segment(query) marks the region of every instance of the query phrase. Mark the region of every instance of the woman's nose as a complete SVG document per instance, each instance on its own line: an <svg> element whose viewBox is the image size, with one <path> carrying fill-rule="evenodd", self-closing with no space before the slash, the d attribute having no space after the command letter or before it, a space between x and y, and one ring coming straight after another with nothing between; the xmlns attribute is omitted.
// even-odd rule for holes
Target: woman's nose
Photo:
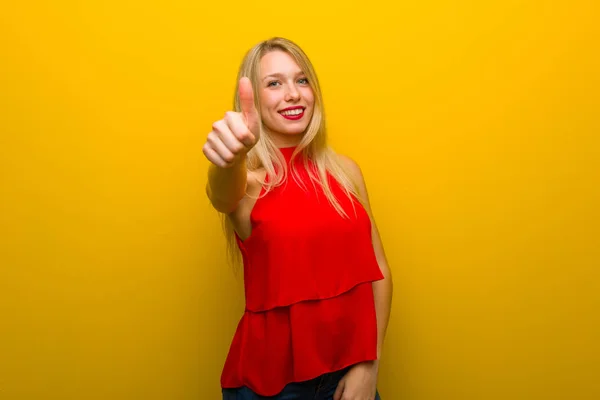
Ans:
<svg viewBox="0 0 600 400"><path fill-rule="evenodd" d="M293 85L289 86L288 85L288 89L286 93L286 101L296 101L300 98L300 94L296 87Z"/></svg>

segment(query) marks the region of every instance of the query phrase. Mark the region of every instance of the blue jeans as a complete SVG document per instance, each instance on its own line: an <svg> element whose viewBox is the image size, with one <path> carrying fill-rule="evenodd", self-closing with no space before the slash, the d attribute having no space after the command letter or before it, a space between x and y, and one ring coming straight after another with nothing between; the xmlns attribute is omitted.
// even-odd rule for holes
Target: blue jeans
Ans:
<svg viewBox="0 0 600 400"><path fill-rule="evenodd" d="M228 388L222 389L223 400L333 400L333 396L338 384L341 379L350 368L348 367L339 371L328 373L314 379L307 381L290 383L278 394L274 396L261 396L256 394L248 388L244 387L231 389ZM381 400L377 392L374 400Z"/></svg>

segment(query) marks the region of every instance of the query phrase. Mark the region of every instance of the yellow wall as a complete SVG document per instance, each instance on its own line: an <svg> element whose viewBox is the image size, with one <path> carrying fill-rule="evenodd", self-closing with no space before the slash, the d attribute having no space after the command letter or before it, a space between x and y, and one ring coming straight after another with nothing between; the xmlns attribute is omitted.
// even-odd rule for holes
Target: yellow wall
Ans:
<svg viewBox="0 0 600 400"><path fill-rule="evenodd" d="M0 11L0 228L0 400L219 399L219 374L243 304L241 283L225 263L219 222L204 196L207 163L201 154L201 144L214 120L230 107L236 70L244 51L257 41L273 35L287 36L301 44L312 58L322 81L333 145L358 160L365 174L396 283L393 314L384 353L380 383L383 399L431 400L600 399L599 242L599 49L598 12L593 0L484 2L427 1L393 3L344 1L317 6L318 1L263 4L249 8L243 2L127 1L6 3Z"/></svg>

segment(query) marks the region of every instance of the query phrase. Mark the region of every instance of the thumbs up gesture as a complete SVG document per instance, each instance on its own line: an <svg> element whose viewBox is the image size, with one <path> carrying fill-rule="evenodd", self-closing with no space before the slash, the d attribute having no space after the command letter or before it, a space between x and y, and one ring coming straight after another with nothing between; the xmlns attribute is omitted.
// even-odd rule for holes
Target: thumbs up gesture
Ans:
<svg viewBox="0 0 600 400"><path fill-rule="evenodd" d="M212 128L203 147L203 152L209 161L219 167L224 168L228 168L232 166L244 156L247 152L251 150L258 141L260 132L259 125L259 115L254 103L254 99L253 90L251 82L246 76L240 79L238 87L241 108L241 112L227 111L224 118L213 123Z"/></svg>

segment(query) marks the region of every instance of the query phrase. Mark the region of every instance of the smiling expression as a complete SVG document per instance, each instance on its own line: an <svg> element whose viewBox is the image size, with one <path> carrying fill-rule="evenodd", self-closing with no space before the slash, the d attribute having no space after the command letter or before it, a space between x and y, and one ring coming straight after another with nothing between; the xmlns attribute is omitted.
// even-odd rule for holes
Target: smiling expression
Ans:
<svg viewBox="0 0 600 400"><path fill-rule="evenodd" d="M292 57L287 52L276 50L268 53L263 56L260 63L259 90L262 120L265 127L277 146L298 144L312 117L314 106L314 94L306 76Z"/></svg>

